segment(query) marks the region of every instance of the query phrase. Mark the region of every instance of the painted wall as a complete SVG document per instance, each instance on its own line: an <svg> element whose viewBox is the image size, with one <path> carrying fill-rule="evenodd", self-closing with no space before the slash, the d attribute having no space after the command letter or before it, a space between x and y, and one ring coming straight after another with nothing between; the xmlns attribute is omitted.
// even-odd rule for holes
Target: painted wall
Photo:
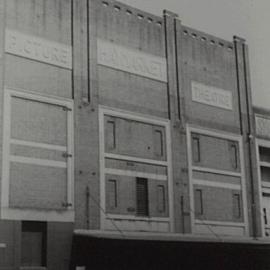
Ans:
<svg viewBox="0 0 270 270"><path fill-rule="evenodd" d="M269 41L269 13L270 3L266 0L240 0L236 1L232 0L205 0L201 1L195 0L170 0L166 1L148 0L120 0L122 2L161 16L163 8L177 13L183 24L208 33L212 34L230 41L235 34L246 39L249 46L251 73L253 91L253 103L258 106L269 108L270 106L269 102L270 94L268 90L270 84L269 73L267 67L270 60L270 50L268 45Z"/></svg>

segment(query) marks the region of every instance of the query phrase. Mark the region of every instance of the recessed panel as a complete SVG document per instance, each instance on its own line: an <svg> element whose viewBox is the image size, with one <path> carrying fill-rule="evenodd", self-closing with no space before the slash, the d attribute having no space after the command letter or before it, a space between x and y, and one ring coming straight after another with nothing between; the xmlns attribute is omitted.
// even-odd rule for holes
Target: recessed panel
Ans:
<svg viewBox="0 0 270 270"><path fill-rule="evenodd" d="M9 199L10 207L21 208L27 208L52 209L65 210L62 204L67 202L67 196L66 198L67 190L67 173L66 168L57 168L53 167L28 164L16 163L12 162L10 165L10 192Z"/></svg>
<svg viewBox="0 0 270 270"><path fill-rule="evenodd" d="M35 101L23 99L22 98L12 97L11 102L11 138L35 142L67 146L67 113L64 107L46 103Z"/></svg>

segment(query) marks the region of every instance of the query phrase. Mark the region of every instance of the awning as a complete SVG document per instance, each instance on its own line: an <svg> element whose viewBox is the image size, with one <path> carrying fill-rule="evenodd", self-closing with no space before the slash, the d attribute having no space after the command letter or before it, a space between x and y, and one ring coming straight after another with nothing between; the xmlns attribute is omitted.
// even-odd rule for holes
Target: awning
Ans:
<svg viewBox="0 0 270 270"><path fill-rule="evenodd" d="M75 270L77 266L83 266L87 270L120 270L150 270L154 269L175 270L195 270L199 269L216 270L262 270L269 269L270 263L270 242L266 239L262 239L222 237L219 238L215 237L199 236L165 233L159 233L104 231L80 230L74 230L73 242L71 270Z"/></svg>
<svg viewBox="0 0 270 270"><path fill-rule="evenodd" d="M255 244L270 245L270 238L261 238L241 237L237 236L231 237L233 236L213 235L197 235L191 234L169 233L161 233L145 232L113 231L89 230L75 230L74 233L75 235L82 236L107 239L138 240L160 241L187 242L197 242L220 243L228 243Z"/></svg>

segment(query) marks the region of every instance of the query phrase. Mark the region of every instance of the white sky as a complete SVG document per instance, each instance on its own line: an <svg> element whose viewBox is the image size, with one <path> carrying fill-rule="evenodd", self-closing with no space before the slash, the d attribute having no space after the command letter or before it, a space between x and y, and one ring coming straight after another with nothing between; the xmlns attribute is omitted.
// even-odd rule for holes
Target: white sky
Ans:
<svg viewBox="0 0 270 270"><path fill-rule="evenodd" d="M253 102L254 105L270 109L270 67L269 69L270 58L270 0L119 0L122 2L154 14L161 16L163 9L167 9L178 14L183 24L219 37L231 41L235 35L245 38L249 47L251 78Z"/></svg>

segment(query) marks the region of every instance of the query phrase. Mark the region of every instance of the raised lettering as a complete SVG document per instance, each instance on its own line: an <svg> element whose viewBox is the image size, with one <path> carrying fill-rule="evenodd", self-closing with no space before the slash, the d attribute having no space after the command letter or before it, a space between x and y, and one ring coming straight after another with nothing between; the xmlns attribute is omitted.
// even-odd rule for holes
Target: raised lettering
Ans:
<svg viewBox="0 0 270 270"><path fill-rule="evenodd" d="M128 48L106 41L98 39L98 64L102 65L127 72L142 76L161 81L166 82L167 80L166 62L165 58L155 56L150 54L142 53L141 51Z"/></svg>
<svg viewBox="0 0 270 270"><path fill-rule="evenodd" d="M23 34L16 31L6 30L5 49L6 52L12 54L43 62L70 69L72 68L72 54L71 47L60 43L50 41L37 37Z"/></svg>
<svg viewBox="0 0 270 270"><path fill-rule="evenodd" d="M230 91L217 88L210 86L209 86L196 82L192 81L192 99L193 101L213 106L218 107L225 109L232 110L232 95Z"/></svg>

